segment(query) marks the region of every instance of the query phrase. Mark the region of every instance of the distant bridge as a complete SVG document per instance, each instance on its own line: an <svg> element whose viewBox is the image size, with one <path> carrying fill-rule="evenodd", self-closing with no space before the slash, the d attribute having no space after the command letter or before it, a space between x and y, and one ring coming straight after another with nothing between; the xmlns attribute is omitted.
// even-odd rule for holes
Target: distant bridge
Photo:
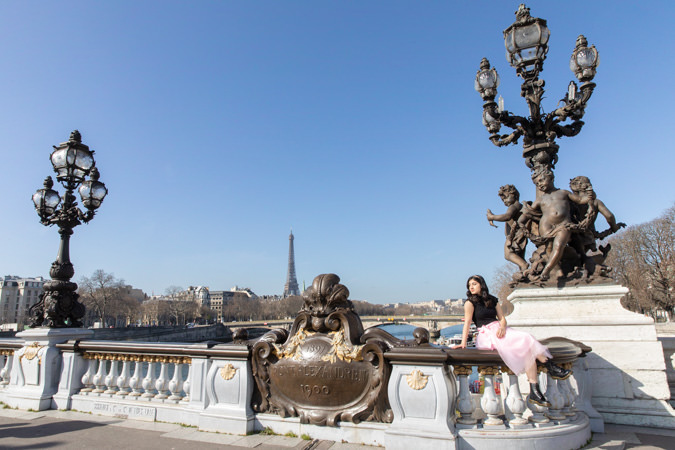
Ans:
<svg viewBox="0 0 675 450"><path fill-rule="evenodd" d="M429 315L412 315L408 316L360 316L364 329L384 325L410 325L414 327L422 327L431 331L438 330L451 326L461 324L463 316L459 315L439 315L435 316ZM288 319L280 320L262 320L254 321L224 322L224 325L233 328L257 328L261 327L276 328L283 328L289 330L294 320Z"/></svg>

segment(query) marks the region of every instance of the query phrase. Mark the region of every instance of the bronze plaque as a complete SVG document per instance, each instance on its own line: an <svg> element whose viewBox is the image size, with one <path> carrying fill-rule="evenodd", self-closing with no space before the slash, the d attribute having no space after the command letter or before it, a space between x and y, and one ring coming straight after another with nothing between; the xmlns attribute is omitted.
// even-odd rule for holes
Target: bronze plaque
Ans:
<svg viewBox="0 0 675 450"><path fill-rule="evenodd" d="M301 358L298 362L292 358L285 358L270 367L269 375L272 388L272 395L277 396L280 401L298 405L304 408L348 407L357 403L368 393L372 377L371 373L373 368L371 364L356 360L346 361L336 358L334 363L330 361L332 346L330 340L323 336L315 336L306 340L298 349L298 353Z"/></svg>

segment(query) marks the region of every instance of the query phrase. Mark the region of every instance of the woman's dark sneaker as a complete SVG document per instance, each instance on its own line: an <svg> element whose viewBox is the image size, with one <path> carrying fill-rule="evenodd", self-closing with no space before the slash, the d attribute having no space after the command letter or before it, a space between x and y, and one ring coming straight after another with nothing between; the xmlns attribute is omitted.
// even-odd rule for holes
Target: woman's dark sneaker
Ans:
<svg viewBox="0 0 675 450"><path fill-rule="evenodd" d="M564 369L557 365L553 364L551 360L547 360L544 365L548 372L551 377L558 380L564 380L570 377L572 373L572 370Z"/></svg>
<svg viewBox="0 0 675 450"><path fill-rule="evenodd" d="M530 383L530 393L528 401L534 404L544 407L551 407L550 402L546 399L544 395L541 391L538 383Z"/></svg>

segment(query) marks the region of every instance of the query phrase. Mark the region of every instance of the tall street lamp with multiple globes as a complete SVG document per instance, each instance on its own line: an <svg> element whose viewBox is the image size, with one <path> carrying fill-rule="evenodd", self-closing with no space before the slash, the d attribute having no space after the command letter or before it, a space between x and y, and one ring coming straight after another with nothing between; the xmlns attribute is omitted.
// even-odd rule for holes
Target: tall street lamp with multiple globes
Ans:
<svg viewBox="0 0 675 450"><path fill-rule="evenodd" d="M486 58L482 59L475 81L475 88L483 98L483 123L490 134L490 140L497 146L516 144L521 136L523 137L523 156L527 165L533 172L544 169L553 170L558 157L557 153L559 146L555 143L555 139L564 136L573 136L579 133L584 123L582 119L586 105L596 85L592 82L599 62L598 52L593 45L589 47L586 39L582 34L578 38L570 60L570 67L581 85L571 81L567 92L555 110L545 115L541 108L541 100L544 93L544 80L539 79L547 53L550 32L546 25L546 20L531 17L528 8L521 4L516 14L516 21L504 31L506 58L522 79L521 96L525 98L529 109L529 117L517 116L504 109L502 98L495 102L500 79L497 72ZM514 130L509 134L499 134L502 124ZM571 122L565 124L568 118Z"/></svg>
<svg viewBox="0 0 675 450"><path fill-rule="evenodd" d="M57 258L53 263L50 270L51 280L45 283L39 301L30 308L31 325L54 328L81 327L85 308L78 300L79 296L76 292L77 284L70 281L75 272L69 256L69 241L75 227L83 222L87 223L93 219L97 208L99 208L108 191L104 184L99 181L99 172L95 166L94 151L82 143L80 132L76 130L71 133L68 141L55 146L50 158L57 180L66 190L62 198L53 188L54 184L51 176L46 178L42 189L37 190L32 199L42 224L46 226L57 225L61 238ZM79 192L82 204L88 210L84 212L77 206L75 190Z"/></svg>

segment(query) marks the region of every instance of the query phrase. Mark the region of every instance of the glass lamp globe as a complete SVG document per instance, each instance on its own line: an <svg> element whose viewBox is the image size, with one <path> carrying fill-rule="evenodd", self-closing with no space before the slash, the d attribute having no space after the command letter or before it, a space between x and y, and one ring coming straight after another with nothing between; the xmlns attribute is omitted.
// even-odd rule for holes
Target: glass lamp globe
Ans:
<svg viewBox="0 0 675 450"><path fill-rule="evenodd" d="M496 69L490 67L489 61L485 58L483 58L480 65L480 70L477 72L474 85L475 90L480 93L481 97L485 100L493 100L497 93L497 88L500 83L500 79Z"/></svg>
<svg viewBox="0 0 675 450"><path fill-rule="evenodd" d="M108 191L103 182L98 181L100 176L98 170L94 167L91 172L91 179L83 182L79 189L79 193L81 197L83 205L88 209L93 211L99 208Z"/></svg>
<svg viewBox="0 0 675 450"><path fill-rule="evenodd" d="M69 141L60 144L54 147L55 149L50 156L51 162L57 175L56 177L58 181L68 183L77 183L83 181L86 176L94 165L93 151L90 151L88 146L82 144L80 133L76 130L71 133Z"/></svg>
<svg viewBox="0 0 675 450"><path fill-rule="evenodd" d="M570 59L570 68L574 73L578 80L582 82L587 82L593 79L600 61L599 58L599 54L595 46L588 47L588 43L584 35L580 35L577 39L576 45Z"/></svg>
<svg viewBox="0 0 675 450"><path fill-rule="evenodd" d="M53 181L51 177L47 177L44 182L44 188L36 191L36 193L32 196L32 200L39 215L44 218L48 217L54 214L55 211L61 200L60 196L55 190L51 189L53 186Z"/></svg>
<svg viewBox="0 0 675 450"><path fill-rule="evenodd" d="M528 8L521 4L516 14L517 20L504 31L504 35L507 61L517 70L518 75L526 79L531 78L535 78L542 69L548 48L547 44L550 36L550 31L546 25L546 20L538 18L534 18L530 16Z"/></svg>

